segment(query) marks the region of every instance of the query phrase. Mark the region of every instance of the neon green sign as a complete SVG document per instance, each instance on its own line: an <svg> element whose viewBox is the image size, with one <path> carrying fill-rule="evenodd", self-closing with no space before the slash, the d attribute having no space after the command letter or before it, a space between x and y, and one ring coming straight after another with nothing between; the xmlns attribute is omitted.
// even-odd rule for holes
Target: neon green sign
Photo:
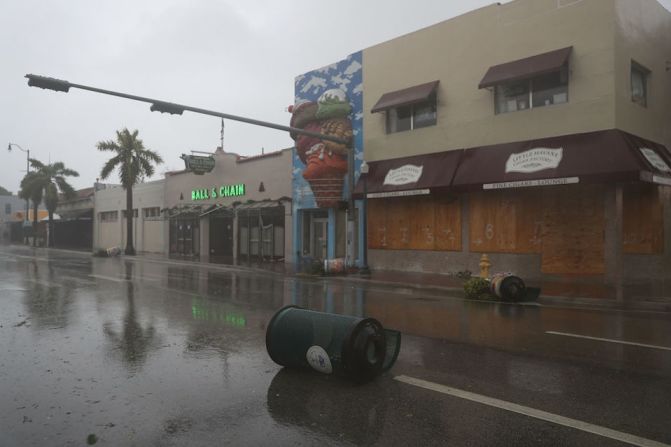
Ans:
<svg viewBox="0 0 671 447"><path fill-rule="evenodd" d="M196 201L203 200L215 199L219 197L233 197L245 195L245 184L236 184L234 185L224 185L218 188L214 187L209 189L198 189L192 190L192 200Z"/></svg>
<svg viewBox="0 0 671 447"><path fill-rule="evenodd" d="M235 327L245 327L248 323L244 314L236 312L230 312L217 309L209 309L203 306L202 300L192 300L192 318L196 320L213 321L220 322Z"/></svg>

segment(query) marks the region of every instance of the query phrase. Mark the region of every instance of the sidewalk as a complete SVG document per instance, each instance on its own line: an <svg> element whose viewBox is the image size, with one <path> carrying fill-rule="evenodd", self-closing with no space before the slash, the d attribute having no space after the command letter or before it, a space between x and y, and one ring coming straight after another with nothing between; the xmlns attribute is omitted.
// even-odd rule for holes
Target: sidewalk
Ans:
<svg viewBox="0 0 671 447"><path fill-rule="evenodd" d="M621 284L619 301L616 286L604 284L601 277L580 276L568 277L548 277L537 280L526 280L528 286L541 287L541 295L537 303L542 306L616 309L634 311L652 311L671 312L671 278L665 281L649 281ZM424 273L400 271L372 271L370 275L348 274L350 275L308 276L315 279L353 282L364 285L372 284L390 287L404 287L442 292L452 297L465 299L463 291L463 280L454 276L434 273ZM126 257L127 260L157 262L219 270L234 270L252 272L260 272L287 277L306 277L306 275L297 273L293 267L280 263L265 265L234 265L207 263L175 259L160 254L140 254L134 257ZM51 250L86 256L92 256L88 252L60 249L36 248L41 251Z"/></svg>
<svg viewBox="0 0 671 447"><path fill-rule="evenodd" d="M607 308L629 310L660 311L671 311L671 278L666 281L651 281L622 284L620 292L621 300L617 300L618 290L614 285L604 284L601 277L580 276L559 278L561 277L549 277L538 280L527 280L527 285L541 288L541 295L538 301L539 305L558 306L573 306ZM349 275L345 278L389 285L394 285L424 289L434 289L444 290L452 295L463 297L463 280L451 275L395 271L374 271L368 276Z"/></svg>

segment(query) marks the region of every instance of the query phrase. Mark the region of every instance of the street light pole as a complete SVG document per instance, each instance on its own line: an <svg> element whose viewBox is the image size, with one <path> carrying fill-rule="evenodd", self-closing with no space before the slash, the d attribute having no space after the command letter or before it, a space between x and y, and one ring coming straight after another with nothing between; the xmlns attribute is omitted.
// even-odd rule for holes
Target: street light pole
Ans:
<svg viewBox="0 0 671 447"><path fill-rule="evenodd" d="M363 177L363 200L362 223L362 241L363 247L362 264L359 273L367 275L371 273L368 264L368 255L367 232L367 178L369 171L369 167L365 160L361 164L360 172Z"/></svg>
<svg viewBox="0 0 671 447"><path fill-rule="evenodd" d="M12 146L19 148L23 152L27 153L27 161L26 159L27 164L26 173L28 174L30 171L30 149L23 149L20 145L9 142L7 148L10 153L12 150ZM24 218L24 222L23 226L24 230L25 235L26 228L30 226L29 216L29 200L30 199L26 198L26 212ZM28 244L28 236L25 236L24 242Z"/></svg>
<svg viewBox="0 0 671 447"><path fill-rule="evenodd" d="M80 89L108 95L115 96L151 104L150 110L169 114L182 115L184 111L189 111L195 113L208 115L274 129L313 137L346 145L351 149L352 145L351 140L323 134L302 129L244 117L214 111L140 96L134 95L78 84L63 80L31 74L27 74L28 82L29 86L55 91L68 92L70 88Z"/></svg>
<svg viewBox="0 0 671 447"><path fill-rule="evenodd" d="M70 88L80 89L108 95L115 96L151 104L150 110L169 114L182 115L184 111L213 116L246 123L263 127L271 128L300 135L304 135L345 145L348 150L348 185L349 189L348 200L348 223L347 234L348 261L351 265L354 259L353 252L354 222L354 216L355 210L353 197L354 179L354 151L352 139L346 139L293 127L268 122L185 105L98 88L69 82L69 81L31 74L25 74L29 86L55 91L68 92Z"/></svg>

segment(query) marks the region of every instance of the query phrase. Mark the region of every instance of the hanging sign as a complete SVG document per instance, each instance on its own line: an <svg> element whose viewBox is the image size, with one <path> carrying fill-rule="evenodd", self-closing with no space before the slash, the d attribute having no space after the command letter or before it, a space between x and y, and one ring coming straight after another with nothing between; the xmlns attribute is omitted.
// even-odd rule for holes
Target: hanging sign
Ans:
<svg viewBox="0 0 671 447"><path fill-rule="evenodd" d="M531 149L527 151L510 155L506 163L505 172L508 173L512 172L527 173L532 173L547 169L552 169L557 168L563 157L563 148L544 148L540 147Z"/></svg>
<svg viewBox="0 0 671 447"><path fill-rule="evenodd" d="M197 201L214 199L218 198L242 196L245 195L245 184L236 184L234 185L224 185L217 188L216 187L192 190L191 196L192 200Z"/></svg>
<svg viewBox="0 0 671 447"><path fill-rule="evenodd" d="M215 165L214 157L210 156L202 156L190 155L182 154L180 158L184 160L185 164L185 169L192 172L197 175L202 175L208 173L212 171Z"/></svg>
<svg viewBox="0 0 671 447"><path fill-rule="evenodd" d="M393 185L398 186L417 182L421 176L423 171L423 166L417 166L408 164L395 169L390 169L386 175L383 184L386 185Z"/></svg>
<svg viewBox="0 0 671 447"><path fill-rule="evenodd" d="M651 149L647 148L640 148L641 152L650 164L657 169L662 172L671 173L671 169L667 163L660 157L658 153Z"/></svg>

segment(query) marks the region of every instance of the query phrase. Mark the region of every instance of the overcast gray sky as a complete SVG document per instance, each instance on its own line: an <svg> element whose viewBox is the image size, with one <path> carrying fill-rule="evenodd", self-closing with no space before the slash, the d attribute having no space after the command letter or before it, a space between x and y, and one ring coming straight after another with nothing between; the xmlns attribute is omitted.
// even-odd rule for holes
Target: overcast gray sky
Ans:
<svg viewBox="0 0 671 447"><path fill-rule="evenodd" d="M299 0L207 0L191 1L169 0L82 0L58 1L36 0L2 0L0 19L0 146L0 185L16 193L25 169L25 153L5 150L7 142L17 143L41 161L61 161L81 174L71 182L77 189L92 185L108 155L95 150L96 142L113 138L118 128L138 129L146 147L158 151L165 160L156 178L166 171L184 168L179 154L193 150L212 151L219 145L220 120L187 112L181 117L149 112L148 104L77 90L67 94L26 87L25 73L45 75L80 83L283 124L288 124L289 116L284 108L293 102L293 85L295 76L337 61L355 51L489 4L492 0L411 0L341 0L334 2ZM226 121L225 149L245 156L292 146L292 140L283 132ZM671 10L671 0L661 1Z"/></svg>

